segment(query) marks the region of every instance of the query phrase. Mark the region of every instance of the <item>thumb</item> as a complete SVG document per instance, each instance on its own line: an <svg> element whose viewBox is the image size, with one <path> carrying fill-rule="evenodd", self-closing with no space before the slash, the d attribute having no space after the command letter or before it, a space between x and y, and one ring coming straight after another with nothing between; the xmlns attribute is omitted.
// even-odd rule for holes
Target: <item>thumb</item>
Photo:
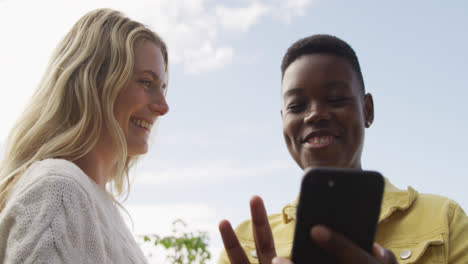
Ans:
<svg viewBox="0 0 468 264"><path fill-rule="evenodd" d="M293 262L288 259L280 257L275 257L274 259L273 257L272 264L293 264Z"/></svg>
<svg viewBox="0 0 468 264"><path fill-rule="evenodd" d="M375 258L381 262L383 262L385 256L385 252L384 248L377 243L374 243L373 246L373 254Z"/></svg>
<svg viewBox="0 0 468 264"><path fill-rule="evenodd" d="M396 258L393 253L389 250L384 248L377 243L374 243L373 248L373 252L374 256L380 263L387 264L397 264L398 262Z"/></svg>

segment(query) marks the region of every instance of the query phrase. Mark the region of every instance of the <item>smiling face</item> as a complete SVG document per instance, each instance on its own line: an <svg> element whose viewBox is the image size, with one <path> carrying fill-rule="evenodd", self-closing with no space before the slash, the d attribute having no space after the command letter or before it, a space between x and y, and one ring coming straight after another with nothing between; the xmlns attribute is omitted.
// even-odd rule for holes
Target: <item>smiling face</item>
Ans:
<svg viewBox="0 0 468 264"><path fill-rule="evenodd" d="M148 141L151 129L157 118L167 113L169 109L165 97L167 82L167 74L165 70L165 63L160 48L151 41L145 41L136 46L135 52L134 71L127 87L121 91L116 100L114 107L114 116L122 129L127 141L128 156L132 156L140 154L146 153L148 149Z"/></svg>
<svg viewBox="0 0 468 264"><path fill-rule="evenodd" d="M363 146L365 123L373 121L373 107L372 96L368 94L364 95L360 82L350 63L345 59L337 56L325 54L302 55L289 65L284 74L282 85L282 107L283 131L286 144L291 155L302 169L319 166L361 169L361 155Z"/></svg>

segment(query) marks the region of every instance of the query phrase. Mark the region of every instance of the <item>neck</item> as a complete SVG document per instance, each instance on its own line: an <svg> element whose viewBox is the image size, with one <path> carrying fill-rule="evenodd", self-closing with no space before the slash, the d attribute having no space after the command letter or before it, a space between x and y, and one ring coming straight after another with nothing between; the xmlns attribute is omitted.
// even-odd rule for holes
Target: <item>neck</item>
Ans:
<svg viewBox="0 0 468 264"><path fill-rule="evenodd" d="M302 170L312 169L322 167L338 168L342 168L344 169L348 168L349 169L353 169L362 170L361 164L360 162L358 163L346 165L339 165L321 164L317 164L311 165L307 167L302 167L301 165Z"/></svg>
<svg viewBox="0 0 468 264"><path fill-rule="evenodd" d="M112 172L116 162L115 155L115 151L109 147L109 144L104 144L103 140L99 140L98 142L91 151L82 157L73 162L89 177L98 185L104 190L106 189L106 184Z"/></svg>

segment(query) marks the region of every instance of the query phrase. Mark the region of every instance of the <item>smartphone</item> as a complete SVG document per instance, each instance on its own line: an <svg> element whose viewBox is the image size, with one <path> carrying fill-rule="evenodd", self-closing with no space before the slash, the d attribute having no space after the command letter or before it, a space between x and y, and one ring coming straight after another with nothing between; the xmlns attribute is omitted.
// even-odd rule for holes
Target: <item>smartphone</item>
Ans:
<svg viewBox="0 0 468 264"><path fill-rule="evenodd" d="M329 256L317 245L313 242L310 236L310 231L313 226L318 224L327 226L333 230L342 234L372 255L372 250L378 223L385 181L380 173L373 171L367 171L351 169L317 168L306 171L302 181L300 195L297 210L296 222L293 246L291 256L292 261L296 264L307 264L311 263L330 264L337 263L333 257Z"/></svg>

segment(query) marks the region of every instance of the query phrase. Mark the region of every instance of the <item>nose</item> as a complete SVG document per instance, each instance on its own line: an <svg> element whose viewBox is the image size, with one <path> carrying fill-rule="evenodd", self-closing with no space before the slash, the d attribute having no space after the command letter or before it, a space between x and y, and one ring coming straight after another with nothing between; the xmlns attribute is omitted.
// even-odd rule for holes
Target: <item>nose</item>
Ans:
<svg viewBox="0 0 468 264"><path fill-rule="evenodd" d="M149 107L150 111L159 116L165 115L169 110L169 107L167 102L165 96L161 94L149 104Z"/></svg>
<svg viewBox="0 0 468 264"><path fill-rule="evenodd" d="M305 116L304 118L304 122L307 123L312 123L330 120L331 116L331 114L328 108L325 104L317 103L311 103L309 106L308 111Z"/></svg>

